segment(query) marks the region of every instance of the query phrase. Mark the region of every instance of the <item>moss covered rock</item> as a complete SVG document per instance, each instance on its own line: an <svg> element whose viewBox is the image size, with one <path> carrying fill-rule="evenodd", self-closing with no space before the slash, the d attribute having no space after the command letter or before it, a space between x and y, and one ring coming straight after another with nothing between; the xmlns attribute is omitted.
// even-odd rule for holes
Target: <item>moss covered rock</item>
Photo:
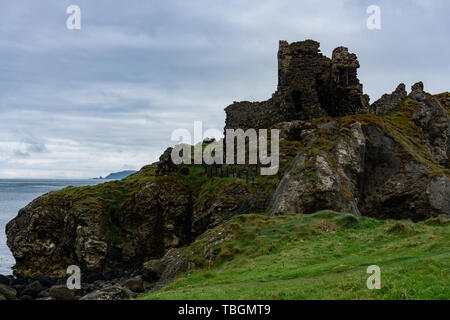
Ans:
<svg viewBox="0 0 450 320"><path fill-rule="evenodd" d="M16 259L14 273L25 278L40 274L51 276L65 276L68 265L79 265L83 274L135 268L150 258L162 256L168 248L182 246L188 244L191 236L192 202L191 194L187 187L170 177L160 177L142 185L134 195L132 200L121 202L116 211L112 210L110 204L98 204L100 207L83 205L84 197L74 201L69 201L69 196L62 197L60 192L50 193L37 199L21 210L16 218L9 222L6 228L9 246Z"/></svg>

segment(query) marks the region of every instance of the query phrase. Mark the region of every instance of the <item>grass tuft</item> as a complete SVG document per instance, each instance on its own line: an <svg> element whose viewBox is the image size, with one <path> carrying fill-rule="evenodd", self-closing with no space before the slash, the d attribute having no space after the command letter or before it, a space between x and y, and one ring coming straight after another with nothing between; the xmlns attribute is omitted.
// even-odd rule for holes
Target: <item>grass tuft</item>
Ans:
<svg viewBox="0 0 450 320"><path fill-rule="evenodd" d="M405 224L401 222L396 222L391 226L389 227L387 232L389 233L400 234L409 234L413 232L412 228Z"/></svg>

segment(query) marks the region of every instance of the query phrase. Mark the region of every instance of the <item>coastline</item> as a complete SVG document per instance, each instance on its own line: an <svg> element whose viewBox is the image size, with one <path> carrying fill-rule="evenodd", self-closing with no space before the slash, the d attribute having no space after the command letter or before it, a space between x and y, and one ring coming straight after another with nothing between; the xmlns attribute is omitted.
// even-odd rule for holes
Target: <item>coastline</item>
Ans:
<svg viewBox="0 0 450 320"><path fill-rule="evenodd" d="M32 179L20 178L16 179L2 178L0 181L0 265L0 274L5 275L12 275L12 267L15 262L14 258L6 244L5 225L16 216L20 210L33 200L42 195L49 192L59 190L71 185L77 186L92 185L108 182L104 180L84 179Z"/></svg>

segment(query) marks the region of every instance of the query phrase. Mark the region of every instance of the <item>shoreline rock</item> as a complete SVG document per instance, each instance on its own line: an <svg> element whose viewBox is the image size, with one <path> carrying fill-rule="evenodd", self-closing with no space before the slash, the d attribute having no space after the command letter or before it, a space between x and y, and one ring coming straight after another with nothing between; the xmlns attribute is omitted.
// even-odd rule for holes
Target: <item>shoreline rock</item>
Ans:
<svg viewBox="0 0 450 320"><path fill-rule="evenodd" d="M117 278L113 278L109 275L98 275L97 273L96 277L88 277L82 278L81 289L69 290L66 284L67 278L52 278L39 275L28 279L18 278L14 276L8 276L0 275L0 279L2 279L2 283L0 283L0 300L98 300L109 300L126 299L134 297L148 289L153 285L143 279L141 275L133 274L123 275ZM6 278L8 283L4 283Z"/></svg>

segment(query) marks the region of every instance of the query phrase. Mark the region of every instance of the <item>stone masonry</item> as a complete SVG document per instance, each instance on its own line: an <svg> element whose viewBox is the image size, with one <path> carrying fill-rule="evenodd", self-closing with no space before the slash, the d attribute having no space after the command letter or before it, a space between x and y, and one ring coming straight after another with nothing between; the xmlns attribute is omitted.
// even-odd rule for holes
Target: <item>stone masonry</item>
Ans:
<svg viewBox="0 0 450 320"><path fill-rule="evenodd" d="M261 102L250 102L246 101L236 102L226 108L226 124L225 129L232 128L240 128L244 129L253 128L271 128L274 124L285 121L304 120L324 116L339 116L367 112L369 108L369 97L363 94L363 88L357 77L357 71L359 63L355 54L349 53L347 48L341 47L334 49L331 59L319 52L320 43L312 40L289 43L285 41L280 41L278 55L278 88L269 100Z"/></svg>

